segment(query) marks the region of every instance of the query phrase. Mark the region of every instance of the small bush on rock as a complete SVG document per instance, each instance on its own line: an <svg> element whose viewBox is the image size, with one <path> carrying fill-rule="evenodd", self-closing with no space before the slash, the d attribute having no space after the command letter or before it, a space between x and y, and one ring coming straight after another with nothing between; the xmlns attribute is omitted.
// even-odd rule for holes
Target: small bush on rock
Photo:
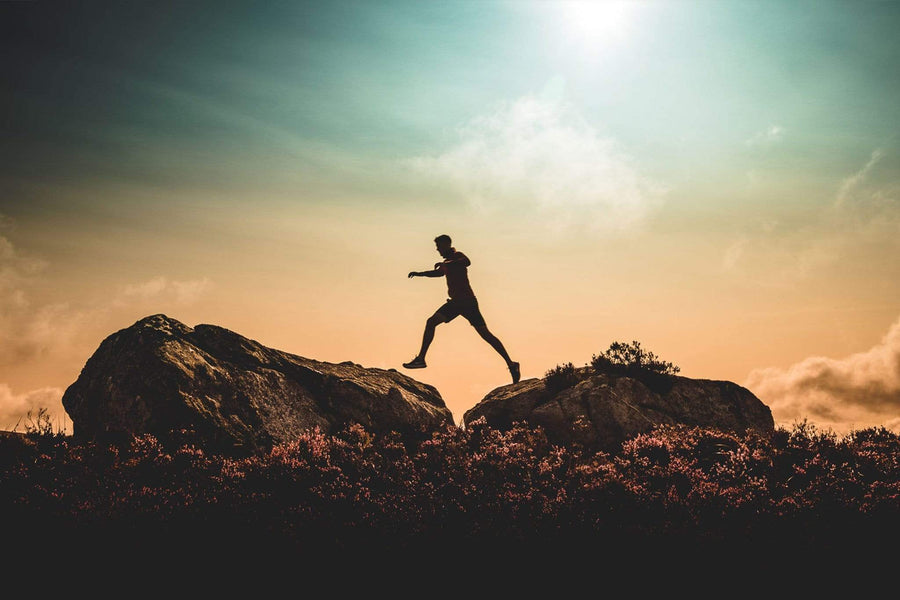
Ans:
<svg viewBox="0 0 900 600"><path fill-rule="evenodd" d="M579 382L579 376L572 362L568 362L557 366L547 371L545 375L544 382L546 389L552 393L556 393L573 386Z"/></svg>
<svg viewBox="0 0 900 600"><path fill-rule="evenodd" d="M642 371L667 375L674 375L681 371L679 367L670 362L661 361L655 354L642 348L639 341L634 340L630 344L616 341L612 343L606 351L599 355L593 355L591 365L595 371L608 373L632 375Z"/></svg>

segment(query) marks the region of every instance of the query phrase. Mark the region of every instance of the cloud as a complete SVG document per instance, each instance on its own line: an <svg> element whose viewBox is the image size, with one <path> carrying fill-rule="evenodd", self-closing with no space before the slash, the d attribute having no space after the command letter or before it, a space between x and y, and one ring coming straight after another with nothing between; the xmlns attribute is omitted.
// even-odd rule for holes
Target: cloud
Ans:
<svg viewBox="0 0 900 600"><path fill-rule="evenodd" d="M47 414L54 431L62 430L71 433L67 425L70 421L62 408L61 401L63 390L55 387L47 387L34 390L21 394L14 394L11 388L6 384L0 383L0 430L25 432L28 426L37 426L38 413L42 409L47 409Z"/></svg>
<svg viewBox="0 0 900 600"><path fill-rule="evenodd" d="M135 313L165 312L169 307L190 305L197 301L214 286L208 278L178 281L161 276L143 282L124 284L109 299L95 303L89 307L79 307L66 303L49 303L36 305L29 295L29 287L37 282L34 278L23 273L31 263L26 260L3 261L3 244L5 240L0 237L0 365L10 366L37 359L48 360L51 356L59 358L96 337L93 333L108 327L110 321L122 322L120 317L130 318Z"/></svg>
<svg viewBox="0 0 900 600"><path fill-rule="evenodd" d="M867 351L839 359L820 357L809 357L785 369L769 368L753 370L744 384L772 409L776 422L787 426L804 419L823 428L829 428L840 434L870 426L884 426L900 432L900 318L891 327L879 343Z"/></svg>
<svg viewBox="0 0 900 600"><path fill-rule="evenodd" d="M36 309L31 306L28 289L36 280L36 276L46 267L46 263L38 259L22 255L7 238L0 236L0 365L38 354L42 345L39 332L45 328L39 323L53 311L47 307Z"/></svg>
<svg viewBox="0 0 900 600"><path fill-rule="evenodd" d="M46 268L46 262L38 259L21 255L7 238L0 236L0 290L8 290L20 285L26 280Z"/></svg>
<svg viewBox="0 0 900 600"><path fill-rule="evenodd" d="M880 161L884 154L880 149L876 149L872 153L867 163L857 172L843 180L836 197L835 206L840 207L858 191L876 164Z"/></svg>
<svg viewBox="0 0 900 600"><path fill-rule="evenodd" d="M784 128L778 125L771 125L763 130L756 133L744 142L748 145L755 146L777 143L782 140L785 132Z"/></svg>
<svg viewBox="0 0 900 600"><path fill-rule="evenodd" d="M88 306L74 306L68 303L40 303L31 298L40 283L39 277L46 265L43 261L22 255L6 238L0 236L0 366L7 368L46 363L61 365L75 365L84 361L96 347L96 341L109 333L116 323L152 312L165 312L169 306L179 306L194 303L213 286L208 278L178 281L161 276L143 282L124 284L108 298ZM46 408L55 428L67 418L61 404L62 390L55 387L46 387L15 395L7 382L0 382L0 428L12 429L19 422L21 430L29 421L28 412L36 419L39 408Z"/></svg>
<svg viewBox="0 0 900 600"><path fill-rule="evenodd" d="M726 271L742 271L746 281L753 281L754 285L794 285L836 263L855 261L871 262L872 248L879 247L879 255L887 256L900 250L900 181L881 181L875 184L869 183L876 173L879 162L886 156L882 150L875 149L865 164L853 173L841 180L833 198L827 198L801 223L764 222L758 225L756 230L743 232L729 242L723 249L722 268ZM751 273L758 273L754 282Z"/></svg>
<svg viewBox="0 0 900 600"><path fill-rule="evenodd" d="M89 317L99 309L78 310L65 303L36 303L32 297L34 289L41 284L40 277L48 265L46 261L22 254L7 238L0 236L0 366L17 366L29 361L48 360L53 355L59 355L60 349L68 349L84 329Z"/></svg>
<svg viewBox="0 0 900 600"><path fill-rule="evenodd" d="M558 229L584 228L594 232L610 232L627 230L639 224L660 202L665 189L640 175L632 159L621 150L613 139L603 137L560 98L527 96L502 106L492 113L477 117L458 130L459 141L438 156L413 158L407 162L415 170L453 186L475 206L486 212L509 211L539 213L543 223Z"/></svg>
<svg viewBox="0 0 900 600"><path fill-rule="evenodd" d="M165 301L177 304L189 304L194 302L212 287L212 282L207 278L183 281L170 280L164 276L158 276L144 282L129 284L122 286L118 294L113 301L114 305L119 306L132 304L136 302L157 301Z"/></svg>
<svg viewBox="0 0 900 600"><path fill-rule="evenodd" d="M871 154L868 160L858 171L843 179L832 204L827 212L828 221L840 227L841 232L855 232L858 238L863 239L869 244L884 240L895 250L900 251L900 180L877 180L876 175L892 177L893 173L890 166L879 168L880 163L888 155L880 149L876 149Z"/></svg>
<svg viewBox="0 0 900 600"><path fill-rule="evenodd" d="M735 268L744 252L749 242L748 237L741 237L727 248L722 259L722 265L725 270L731 270Z"/></svg>
<svg viewBox="0 0 900 600"><path fill-rule="evenodd" d="M783 224L768 222L759 224L755 231L737 236L724 247L720 264L723 271L737 275L742 282L758 287L785 288L804 284L824 268L845 256L850 242L848 233L837 230L826 235L820 224L812 224L800 227L787 227Z"/></svg>
<svg viewBox="0 0 900 600"><path fill-rule="evenodd" d="M69 361L76 357L82 359L96 342L97 336L109 331L111 322L120 323L138 313L163 312L170 306L180 306L194 303L213 286L212 282L206 278L179 281L160 276L144 282L125 284L115 293L100 292L106 296L87 305L74 305L68 302L49 302L34 298L40 288L44 287L41 277L47 265L45 261L22 254L7 238L0 236L0 367L15 367L36 361Z"/></svg>

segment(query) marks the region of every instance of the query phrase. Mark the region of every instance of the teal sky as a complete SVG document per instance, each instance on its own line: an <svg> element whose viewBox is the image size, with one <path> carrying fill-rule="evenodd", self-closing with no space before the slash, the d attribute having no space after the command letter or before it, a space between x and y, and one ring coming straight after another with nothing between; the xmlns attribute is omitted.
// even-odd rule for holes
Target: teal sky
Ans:
<svg viewBox="0 0 900 600"><path fill-rule="evenodd" d="M784 423L806 415L827 426L900 422L900 366L894 332L900 311L900 35L900 2L695 0L598 2L457 0L444 2L104 2L0 4L2 62L0 165L0 338L0 416L11 418L39 401L54 405L103 337L150 313L164 312L189 324L216 323L278 348L321 360L353 360L368 366L395 367L416 352L424 320L443 299L441 286L407 282L405 272L434 262L433 236L447 232L473 259L472 277L492 329L523 362L523 377L536 377L562 361L585 362L616 340L639 339L689 376L732 380L752 387ZM504 370L473 333L455 321L438 332L434 370L412 374L439 387L456 417L505 380ZM860 381L847 366L862 355L881 366ZM880 390L870 399L858 399L862 389Z"/></svg>
<svg viewBox="0 0 900 600"><path fill-rule="evenodd" d="M5 3L5 78L4 185L56 182L87 185L109 180L138 185L232 189L235 185L295 192L299 180L362 195L371 186L399 185L394 161L411 156L436 154L455 142L456 128L490 108L555 86L583 119L638 157L649 175L676 183L696 161L702 161L705 176L729 180L755 158L759 168L771 164L809 178L853 169L876 148L896 145L900 84L897 73L899 4L895 2L629 2L621 32L600 30L589 40L566 21L562 2L473 2L349 2L219 3L80 3L66 9L37 2ZM740 151L740 143L774 126L785 132L777 153L760 158ZM28 209L16 205L6 211L14 216Z"/></svg>

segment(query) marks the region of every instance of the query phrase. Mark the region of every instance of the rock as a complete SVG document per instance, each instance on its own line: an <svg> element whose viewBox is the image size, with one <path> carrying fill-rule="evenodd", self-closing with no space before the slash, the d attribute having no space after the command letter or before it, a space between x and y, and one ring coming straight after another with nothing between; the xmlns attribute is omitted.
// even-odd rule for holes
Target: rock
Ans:
<svg viewBox="0 0 900 600"><path fill-rule="evenodd" d="M507 429L517 422L543 428L551 442L561 445L579 444L586 448L613 451L626 440L638 434L648 432L658 425L682 425L707 427L741 434L752 431L767 436L774 432L774 421L770 409L749 390L729 381L706 380L650 373L636 377L594 372L591 366L576 369L579 382L575 385L557 392L548 391L544 379L535 378L496 388L462 416L464 427L483 417L487 425L499 429Z"/></svg>
<svg viewBox="0 0 900 600"><path fill-rule="evenodd" d="M349 361L337 364L313 360L264 346L227 329L212 325L198 325L192 328L162 314L149 316L107 337L88 360L77 380L67 388L61 401L73 423L75 439L96 439L151 434L162 440L186 429L209 448L257 451L294 439L301 433L316 427L328 434L356 422L374 434L395 431L402 434L429 433L453 422L453 417L437 389L390 369L367 368Z"/></svg>

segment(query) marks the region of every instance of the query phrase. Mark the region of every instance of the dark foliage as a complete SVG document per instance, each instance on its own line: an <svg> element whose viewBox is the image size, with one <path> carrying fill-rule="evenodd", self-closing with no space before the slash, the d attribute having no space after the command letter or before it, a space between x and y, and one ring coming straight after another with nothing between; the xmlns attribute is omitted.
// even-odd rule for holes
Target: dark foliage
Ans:
<svg viewBox="0 0 900 600"><path fill-rule="evenodd" d="M670 362L662 361L653 353L642 348L640 342L635 340L630 343L613 342L608 349L599 355L592 355L591 365L595 371L628 375L639 374L643 372L657 373L663 375L674 375L681 371L679 367Z"/></svg>
<svg viewBox="0 0 900 600"><path fill-rule="evenodd" d="M617 454L595 453L551 445L541 430L518 425L501 433L480 420L465 430L451 426L415 444L393 435L374 436L357 425L331 437L314 430L265 454L239 458L210 454L193 445L166 447L151 436L138 437L125 446L79 443L63 436L30 434L0 436L0 525L5 534L56 544L65 541L80 549L90 542L109 548L165 548L166 553L245 553L258 557L268 552L318 557L362 551L434 555L436 551L489 555L502 552L556 553L589 547L592 557L696 550L772 552L779 550L828 552L894 540L900 523L900 438L886 429L865 429L840 438L802 423L768 438L698 428L664 427L628 440Z"/></svg>
<svg viewBox="0 0 900 600"><path fill-rule="evenodd" d="M590 365L596 373L604 373L614 377L625 376L639 380L656 393L665 394L670 390L673 384L673 377L680 371L679 367L670 362L660 360L654 353L642 348L640 342L635 340L630 343L618 342L613 342L606 351L598 355L593 355Z"/></svg>
<svg viewBox="0 0 900 600"><path fill-rule="evenodd" d="M557 366L547 371L544 377L544 384L547 390L552 393L556 393L568 388L572 387L580 381L579 373L573 363L570 362Z"/></svg>
<svg viewBox="0 0 900 600"><path fill-rule="evenodd" d="M640 342L635 340L630 343L614 341L604 353L593 355L588 368L578 369L570 362L559 365L545 372L544 383L546 389L553 394L574 386L592 373L608 375L612 377L630 377L638 380L657 393L664 394L671 389L674 376L680 371L679 367L670 362L662 361L654 353L642 348Z"/></svg>

